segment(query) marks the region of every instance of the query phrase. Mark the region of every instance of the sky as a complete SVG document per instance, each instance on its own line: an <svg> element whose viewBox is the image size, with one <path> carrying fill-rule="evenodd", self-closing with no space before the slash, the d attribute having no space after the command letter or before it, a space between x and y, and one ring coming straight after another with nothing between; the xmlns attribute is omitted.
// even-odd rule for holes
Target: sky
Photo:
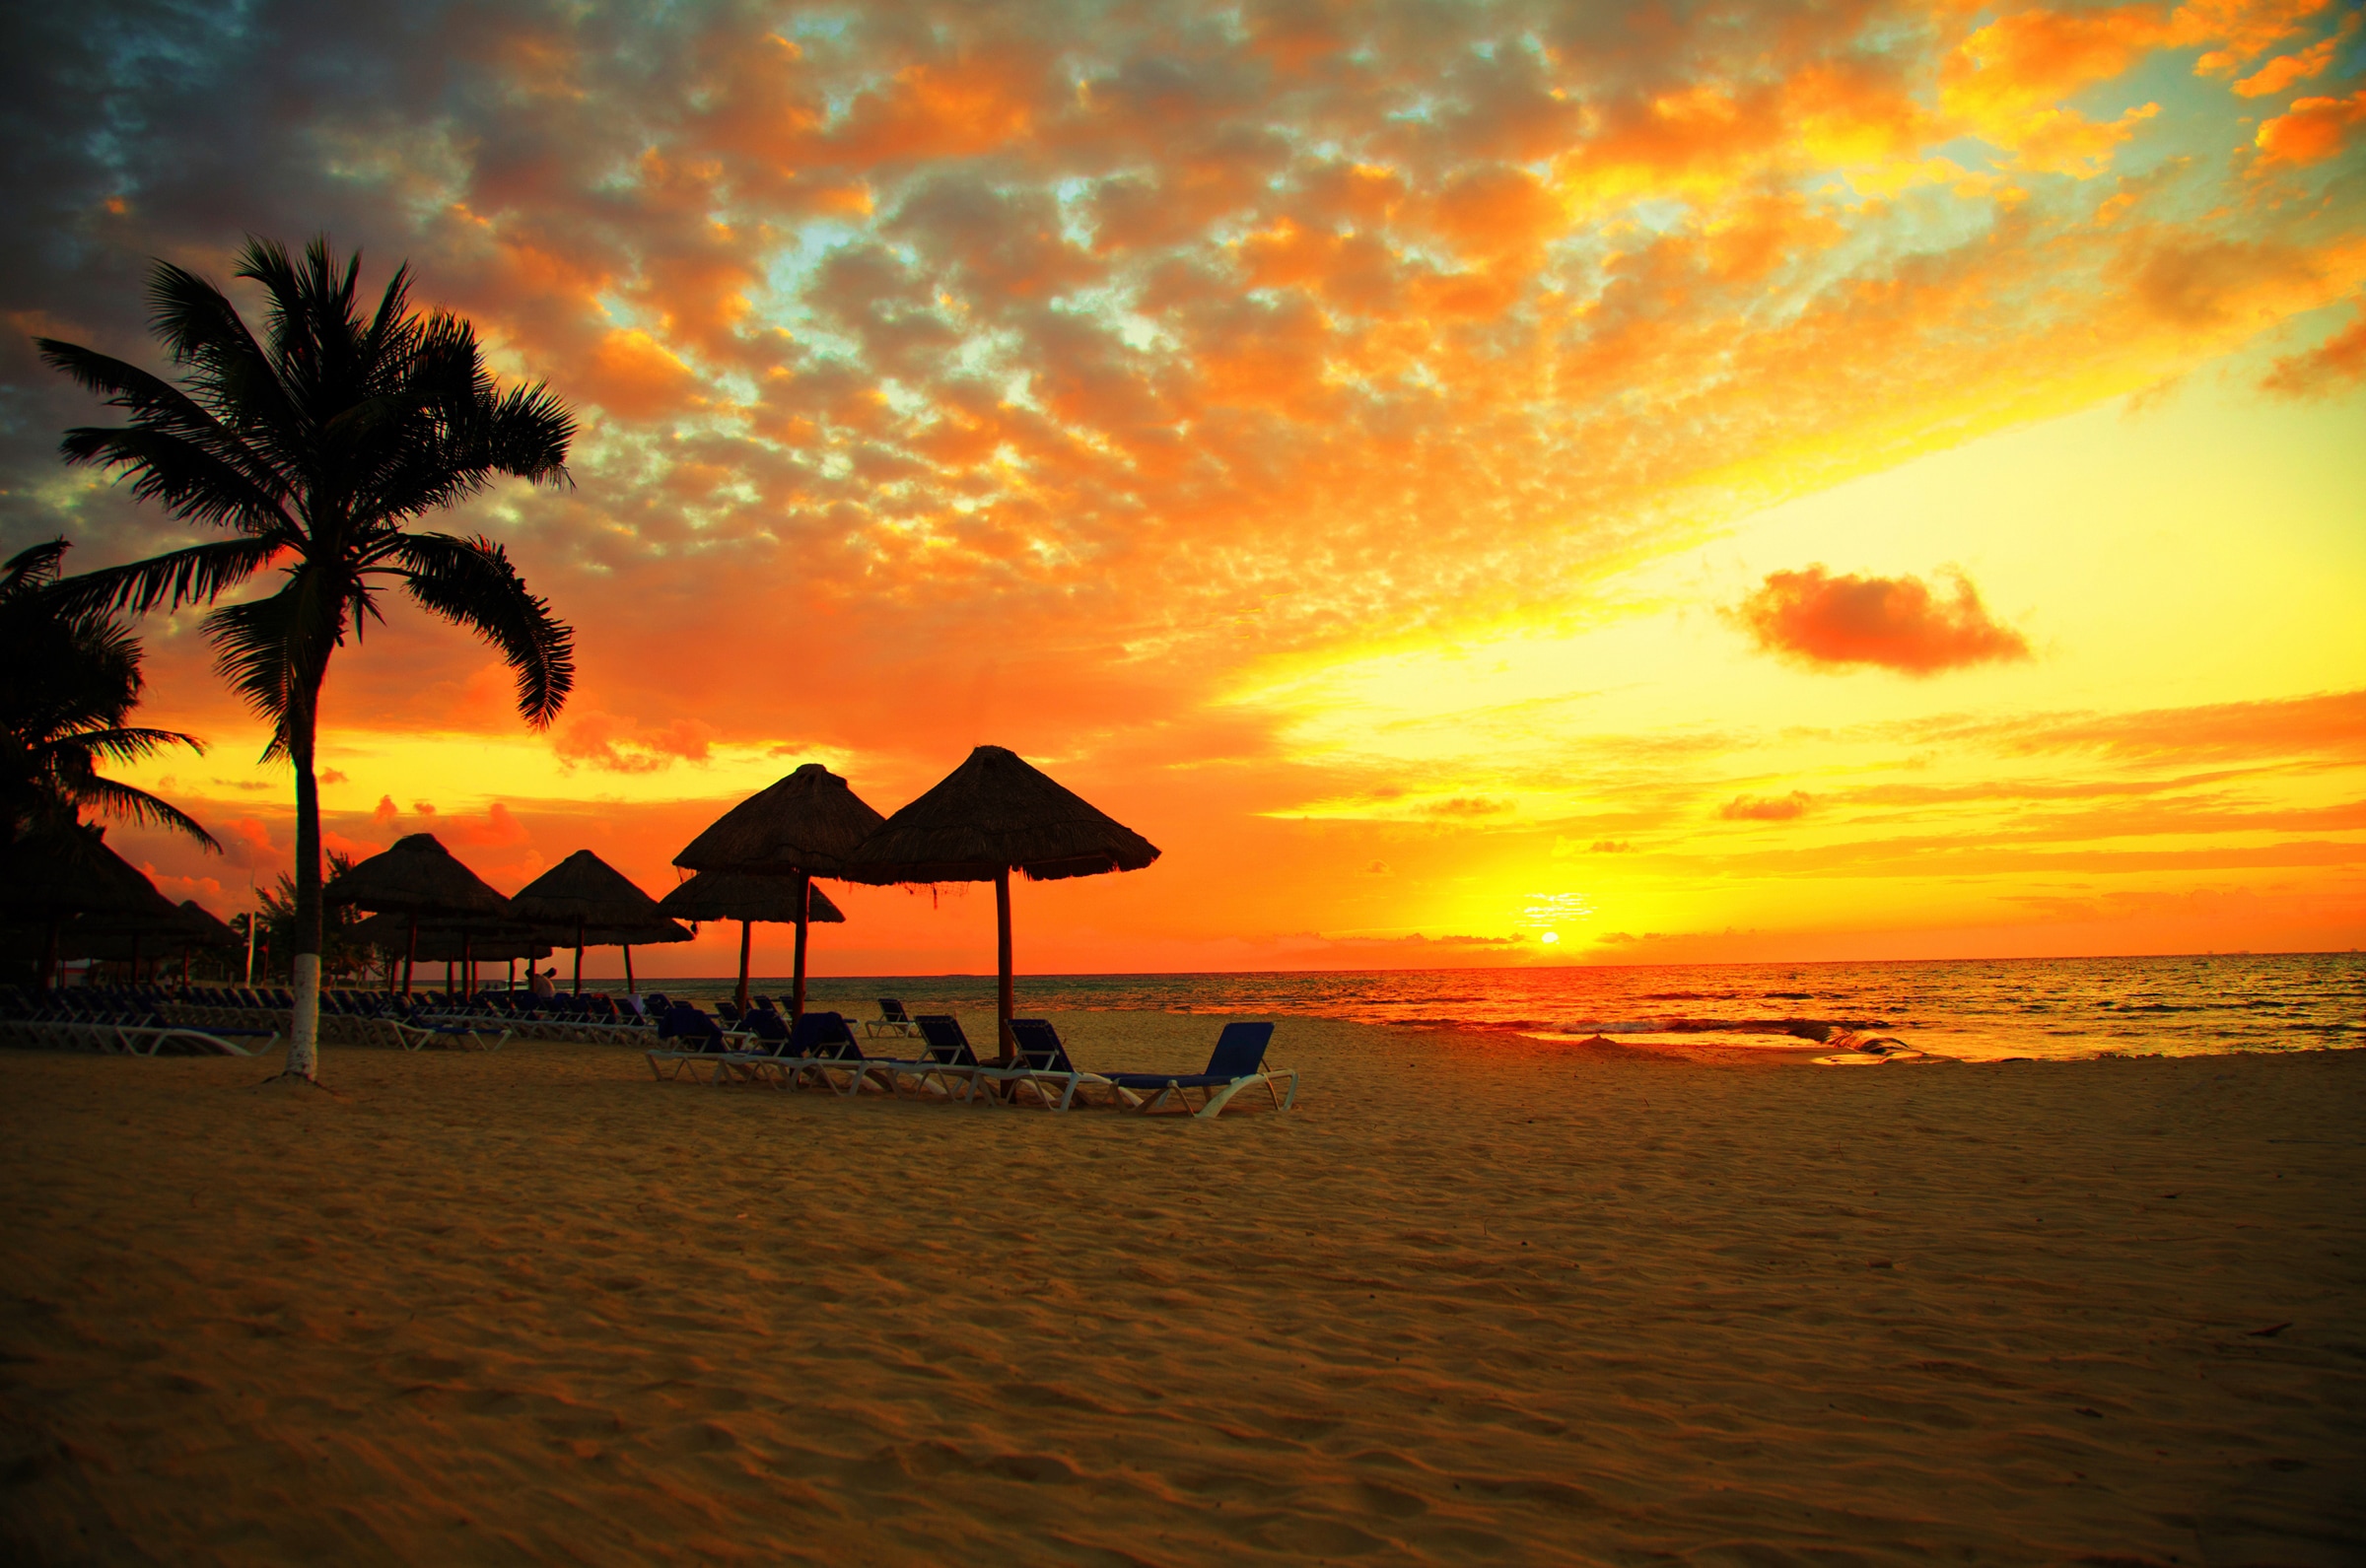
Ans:
<svg viewBox="0 0 2366 1568"><path fill-rule="evenodd" d="M565 489L501 488L434 525L494 536L578 634L579 685L549 731L522 727L498 661L468 635L405 608L336 655L321 716L326 842L357 855L427 830L504 891L584 847L661 893L673 853L738 798L814 760L890 813L987 742L1009 746L1164 850L1148 871L1017 887L1018 965L1042 973L2353 949L2366 926L2366 39L2356 4L2275 0L2015 8L1974 4L765 5L143 5L7 8L0 52L8 243L0 260L0 549L64 535L83 569L185 543L192 532L54 455L61 431L104 412L35 359L31 336L59 336L160 368L142 293L154 257L224 280L247 234L361 250L367 288L407 259L419 301L467 315L505 378L545 381L581 418ZM150 721L208 741L128 772L212 826L224 855L120 825L109 836L169 893L232 914L291 861L292 788L184 614L146 619ZM994 965L990 892L833 888L851 919L815 938L819 974L979 973ZM696 943L636 954L642 974L723 973L737 932L709 926ZM786 967L786 936L758 927L758 971Z"/></svg>

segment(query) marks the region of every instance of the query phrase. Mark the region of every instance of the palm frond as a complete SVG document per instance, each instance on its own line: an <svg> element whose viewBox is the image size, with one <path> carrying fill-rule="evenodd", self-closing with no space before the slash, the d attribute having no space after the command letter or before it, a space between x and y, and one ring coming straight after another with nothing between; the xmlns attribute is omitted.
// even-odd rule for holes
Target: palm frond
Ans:
<svg viewBox="0 0 2366 1568"><path fill-rule="evenodd" d="M192 817L159 796L117 781L95 776L81 783L77 790L81 803L105 814L174 832L192 839L207 851L220 853L223 846Z"/></svg>
<svg viewBox="0 0 2366 1568"><path fill-rule="evenodd" d="M120 761L137 761L169 746L185 746L202 756L206 748L203 741L185 733L140 726L118 726L109 728L78 731L61 738L61 744L67 744Z"/></svg>
<svg viewBox="0 0 2366 1568"><path fill-rule="evenodd" d="M206 635L215 648L217 671L275 730L262 758L267 761L290 756L290 727L296 695L313 687L341 634L339 610L343 596L323 590L322 574L300 567L289 570L286 582L276 594L216 607L205 619Z"/></svg>
<svg viewBox="0 0 2366 1568"><path fill-rule="evenodd" d="M235 537L172 551L147 560L98 570L63 579L52 590L66 608L100 610L120 608L142 614L167 601L174 609L190 603L208 604L264 569L286 546L282 540L269 537Z"/></svg>
<svg viewBox="0 0 2366 1568"><path fill-rule="evenodd" d="M206 400L225 406L223 411L135 366L73 344L46 338L35 340L45 361L131 417L130 429L177 439L238 475L237 488L248 493L247 505L279 511L291 489L282 467L287 453L256 450L246 437L272 431L275 418L235 402L220 390L221 376L209 366L193 371L189 380ZM136 459L136 452L115 460L104 452L104 428L85 427L70 432L61 450L70 463Z"/></svg>
<svg viewBox="0 0 2366 1568"><path fill-rule="evenodd" d="M544 727L557 716L573 687L573 632L550 613L548 601L530 592L500 546L483 537L465 539L440 534L406 535L392 557L401 563L408 591L424 608L476 632L499 652L518 677L520 715L533 727Z"/></svg>
<svg viewBox="0 0 2366 1568"><path fill-rule="evenodd" d="M57 578L62 570L62 559L70 546L68 541L61 537L26 548L0 566L0 596L39 589Z"/></svg>
<svg viewBox="0 0 2366 1568"><path fill-rule="evenodd" d="M564 460L577 428L574 417L543 381L529 387L512 388L492 411L486 436L486 461L500 471L555 486L571 482Z"/></svg>

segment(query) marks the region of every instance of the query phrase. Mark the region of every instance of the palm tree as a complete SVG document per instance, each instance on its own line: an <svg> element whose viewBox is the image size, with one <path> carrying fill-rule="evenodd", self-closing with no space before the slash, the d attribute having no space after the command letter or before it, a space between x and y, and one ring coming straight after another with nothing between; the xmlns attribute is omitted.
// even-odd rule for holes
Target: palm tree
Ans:
<svg viewBox="0 0 2366 1568"><path fill-rule="evenodd" d="M177 832L217 853L221 847L192 817L148 791L99 774L100 761L135 762L166 747L184 745L202 754L203 744L186 734L124 723L142 696L141 645L119 621L100 611L68 608L54 587L68 544L61 539L31 547L0 565L0 668L9 672L0 686L0 818L7 841L34 827L73 825L86 809Z"/></svg>
<svg viewBox="0 0 2366 1568"><path fill-rule="evenodd" d="M71 429L60 445L67 462L120 469L139 499L159 501L174 518L227 531L227 536L69 580L81 604L137 611L193 603L213 606L203 622L223 676L274 729L264 756L293 764L297 797L296 907L292 975L297 998L287 1075L315 1079L321 911L320 841L314 760L319 696L331 653L380 614L378 595L393 580L422 608L479 634L516 673L521 716L539 729L558 714L573 684L573 635L524 584L502 548L487 538L408 531L412 522L481 492L502 475L563 485L574 419L543 384L501 391L484 366L471 326L451 314L408 309L408 267L398 268L372 313L362 310L359 253L339 269L324 235L297 262L276 242L250 239L237 274L261 286L269 305L260 342L217 287L162 260L151 273L152 326L181 373L178 386L123 362L58 340L38 340L44 360L130 416L123 427ZM279 586L268 594L217 602L276 565Z"/></svg>

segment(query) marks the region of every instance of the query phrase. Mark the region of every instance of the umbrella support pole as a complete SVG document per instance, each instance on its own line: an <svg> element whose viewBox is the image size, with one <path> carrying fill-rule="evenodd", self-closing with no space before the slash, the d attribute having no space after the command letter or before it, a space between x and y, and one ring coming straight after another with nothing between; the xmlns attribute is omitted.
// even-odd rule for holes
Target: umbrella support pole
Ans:
<svg viewBox="0 0 2366 1568"><path fill-rule="evenodd" d="M585 921L579 918L578 939L575 948L573 990L576 995L581 996L583 989L583 963L585 931Z"/></svg>
<svg viewBox="0 0 2366 1568"><path fill-rule="evenodd" d="M809 925L810 878L808 873L800 870L797 876L797 911L793 986L792 1019L801 1018L805 1010L806 990L806 969Z"/></svg>
<svg viewBox="0 0 2366 1568"><path fill-rule="evenodd" d="M749 1007L749 977L752 935L752 922L742 919L736 1004L744 1014Z"/></svg>
<svg viewBox="0 0 2366 1568"><path fill-rule="evenodd" d="M1015 1038L1011 1027L1013 1011L1012 953L1009 867L998 868L996 877L999 974L998 1000L1001 1055L1007 1061L1016 1057Z"/></svg>
<svg viewBox="0 0 2366 1568"><path fill-rule="evenodd" d="M637 994L637 986L634 975L631 956L631 943L621 944L628 995Z"/></svg>
<svg viewBox="0 0 2366 1568"><path fill-rule="evenodd" d="M409 920L408 941L402 968L402 994L407 1001L412 992L418 934L417 915L414 911Z"/></svg>

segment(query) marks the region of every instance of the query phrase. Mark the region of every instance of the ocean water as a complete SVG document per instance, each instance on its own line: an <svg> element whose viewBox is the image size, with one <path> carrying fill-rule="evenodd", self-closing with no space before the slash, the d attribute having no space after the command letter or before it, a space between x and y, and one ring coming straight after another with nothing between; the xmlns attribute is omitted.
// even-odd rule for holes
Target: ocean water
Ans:
<svg viewBox="0 0 2366 1568"><path fill-rule="evenodd" d="M1961 961L1018 977L1019 1014L1138 1010L1270 1018L1320 1016L1419 1029L1451 1026L1545 1038L1601 1035L1637 1044L1680 1042L1795 1048L1836 1027L1894 1038L1916 1051L1970 1059L2089 1057L2106 1055L2183 1055L2366 1047L2366 955L2353 953ZM897 996L913 1011L992 1012L992 976L816 979L808 985L808 1005L875 1017L878 996ZM732 980L652 981L649 988L707 1002L731 993ZM750 981L756 993L783 994L785 978Z"/></svg>

